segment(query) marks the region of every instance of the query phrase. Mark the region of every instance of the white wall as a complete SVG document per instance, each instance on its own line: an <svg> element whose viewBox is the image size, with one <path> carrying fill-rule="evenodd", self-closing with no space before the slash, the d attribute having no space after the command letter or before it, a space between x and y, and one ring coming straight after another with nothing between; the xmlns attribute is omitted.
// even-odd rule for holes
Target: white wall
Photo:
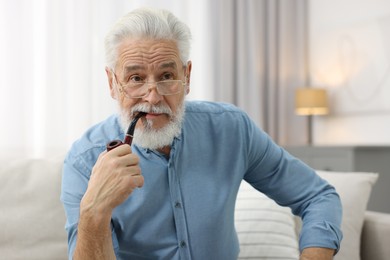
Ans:
<svg viewBox="0 0 390 260"><path fill-rule="evenodd" d="M390 1L386 0L318 0L309 2L309 22L310 70L311 85L326 87L329 93L331 114L323 117L315 117L314 122L314 134L313 138L316 145L390 145Z"/></svg>

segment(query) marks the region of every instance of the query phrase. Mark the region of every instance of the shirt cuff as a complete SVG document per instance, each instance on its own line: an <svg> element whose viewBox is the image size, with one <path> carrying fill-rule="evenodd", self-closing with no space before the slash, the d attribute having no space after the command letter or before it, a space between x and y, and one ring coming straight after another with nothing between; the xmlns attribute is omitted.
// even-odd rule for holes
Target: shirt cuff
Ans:
<svg viewBox="0 0 390 260"><path fill-rule="evenodd" d="M340 229L336 225L332 225L331 223L323 221L324 222L309 223L305 223L302 228L300 236L299 247L301 253L304 249L310 247L318 247L335 249L337 254L339 249L342 238L342 233Z"/></svg>

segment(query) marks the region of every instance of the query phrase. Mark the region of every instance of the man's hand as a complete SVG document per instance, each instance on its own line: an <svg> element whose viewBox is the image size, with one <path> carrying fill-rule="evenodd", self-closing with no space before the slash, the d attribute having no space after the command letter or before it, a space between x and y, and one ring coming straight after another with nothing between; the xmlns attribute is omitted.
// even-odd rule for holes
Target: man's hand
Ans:
<svg viewBox="0 0 390 260"><path fill-rule="evenodd" d="M333 249L325 248L313 247L311 248L305 248L302 252L301 257L300 255L300 260L332 260L335 252L335 250Z"/></svg>
<svg viewBox="0 0 390 260"><path fill-rule="evenodd" d="M128 145L122 145L108 152L103 152L99 157L93 169L87 190L81 202L81 206L80 210L91 208L100 213L107 212L111 213L113 209L125 201L133 191L135 189L143 186L144 182L144 178L141 174L141 170L139 166L139 157L131 153L131 147Z"/></svg>
<svg viewBox="0 0 390 260"><path fill-rule="evenodd" d="M128 145L122 145L108 152L103 152L99 157L92 171L91 177L86 192L83 197L80 204L80 217L78 227L78 236L74 256L75 260L82 259L80 260L91 259L98 260L115 259L114 249L112 244L111 229L110 225L113 209L125 201L135 189L143 186L144 180L139 165L139 158L135 155L131 153L131 147Z"/></svg>

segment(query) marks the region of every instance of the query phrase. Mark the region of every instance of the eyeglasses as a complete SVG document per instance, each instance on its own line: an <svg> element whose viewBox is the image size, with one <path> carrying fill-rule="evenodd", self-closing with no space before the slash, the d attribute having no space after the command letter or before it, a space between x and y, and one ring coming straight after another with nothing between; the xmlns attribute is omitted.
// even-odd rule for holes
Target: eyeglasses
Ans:
<svg viewBox="0 0 390 260"><path fill-rule="evenodd" d="M165 95L163 96L174 95L180 93L183 89L186 84L181 80L167 80L155 82L129 82L122 85L118 83L115 72L112 72L115 79L115 83L119 86L119 91L129 98L143 98L149 94L150 85L155 85L157 91L159 95Z"/></svg>

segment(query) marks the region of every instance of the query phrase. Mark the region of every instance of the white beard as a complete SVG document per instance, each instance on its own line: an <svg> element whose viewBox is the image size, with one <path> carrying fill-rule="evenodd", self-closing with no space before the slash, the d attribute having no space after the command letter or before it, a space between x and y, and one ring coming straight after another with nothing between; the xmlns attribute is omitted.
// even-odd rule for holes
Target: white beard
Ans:
<svg viewBox="0 0 390 260"><path fill-rule="evenodd" d="M155 113L163 113L167 114L171 118L167 125L159 129L153 129L153 121L147 119L143 117L141 118L144 128L142 129L136 128L134 132L133 143L138 146L147 149L155 150L161 148L171 145L175 137L179 137L181 133L183 118L184 120L185 109L185 105L183 100L182 103L178 106L175 115L169 107L164 105L160 105L154 106L146 104L138 104L133 107L130 112L121 110L120 116L121 122L122 127L125 133L126 133L128 127L132 120L133 115L138 112Z"/></svg>

